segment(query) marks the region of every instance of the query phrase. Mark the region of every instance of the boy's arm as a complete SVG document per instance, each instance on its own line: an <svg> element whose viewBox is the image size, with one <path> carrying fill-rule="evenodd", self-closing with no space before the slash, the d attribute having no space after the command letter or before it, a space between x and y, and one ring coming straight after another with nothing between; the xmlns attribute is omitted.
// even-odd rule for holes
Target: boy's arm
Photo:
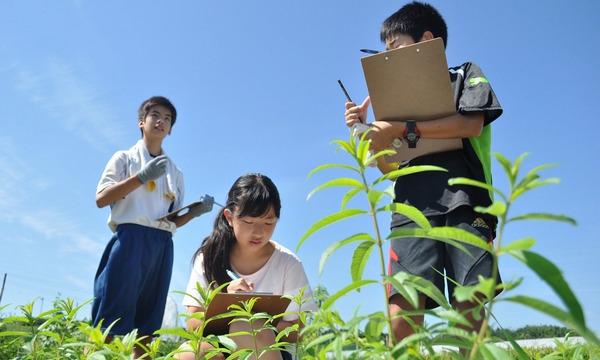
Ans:
<svg viewBox="0 0 600 360"><path fill-rule="evenodd" d="M195 217L191 215L189 211L188 213L187 213L183 215L174 217L170 219L168 219L174 223L175 223L176 227L180 227L185 225Z"/></svg>
<svg viewBox="0 0 600 360"><path fill-rule="evenodd" d="M97 192L96 197L96 205L101 208L120 200L146 182L157 179L165 173L168 162L168 158L164 154L151 160L136 174L124 180L120 181Z"/></svg>
<svg viewBox="0 0 600 360"><path fill-rule="evenodd" d="M464 138L478 136L481 132L484 122L484 116L483 112L473 112L465 114L458 113L450 116L433 120L419 122L417 126L420 132L422 138L440 139L449 138ZM372 124L372 129L369 133L369 137L372 141L371 145L374 151L378 151L389 147L394 139L398 138L402 138L405 130L405 122L395 121L376 121ZM351 102L346 102L345 107L346 109L345 116L346 126L351 127L357 123L366 123L366 116L370 98L368 96L363 103L359 106ZM377 166L382 173L385 174L396 169L396 164L386 162L384 158L377 159Z"/></svg>
<svg viewBox="0 0 600 360"><path fill-rule="evenodd" d="M138 177L135 175L129 178L118 183L108 187L102 190L96 194L96 204L98 208L102 208L110 204L117 202L142 185L142 183Z"/></svg>
<svg viewBox="0 0 600 360"><path fill-rule="evenodd" d="M186 224L194 218L211 211L213 207L214 203L214 197L207 195L203 195L200 199L198 203L190 207L188 211L185 214L169 218L169 220L175 223L178 228Z"/></svg>
<svg viewBox="0 0 600 360"><path fill-rule="evenodd" d="M479 136L482 130L484 123L484 112L472 112L464 114L458 113L445 117L433 120L417 122L417 125L421 138L438 139L466 138ZM402 138L405 130L406 122L396 121L376 121L371 124L372 129L369 133L369 137L372 141L371 145L375 152L390 147L394 139L398 138Z"/></svg>

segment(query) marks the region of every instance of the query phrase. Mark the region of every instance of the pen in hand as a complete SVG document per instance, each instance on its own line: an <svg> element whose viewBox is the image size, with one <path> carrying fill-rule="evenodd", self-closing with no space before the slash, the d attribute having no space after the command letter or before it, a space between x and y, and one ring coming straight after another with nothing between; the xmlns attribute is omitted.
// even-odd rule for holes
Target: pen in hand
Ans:
<svg viewBox="0 0 600 360"><path fill-rule="evenodd" d="M251 282L245 279L235 272L229 269L226 269L226 273L232 280L227 288L227 292L252 292L254 289L254 284Z"/></svg>
<svg viewBox="0 0 600 360"><path fill-rule="evenodd" d="M232 271L228 269L226 269L226 272L229 277L233 280L236 280L240 278L240 276Z"/></svg>
<svg viewBox="0 0 600 360"><path fill-rule="evenodd" d="M342 90L345 95L348 102L353 102L344 86L341 80L337 79L338 83Z"/></svg>

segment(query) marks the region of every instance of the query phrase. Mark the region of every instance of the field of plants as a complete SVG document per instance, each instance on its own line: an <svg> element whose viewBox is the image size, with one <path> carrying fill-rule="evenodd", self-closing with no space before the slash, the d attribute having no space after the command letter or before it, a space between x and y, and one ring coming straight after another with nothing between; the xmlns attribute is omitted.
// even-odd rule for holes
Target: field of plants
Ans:
<svg viewBox="0 0 600 360"><path fill-rule="evenodd" d="M320 309L315 313L299 312L303 327L294 326L277 335L275 344L267 348L238 349L229 337L202 334L204 326L214 319L205 319L203 313L188 315L203 321L203 326L193 331L181 328L160 330L157 334L174 336L179 341L166 341L156 338L147 348L146 359L171 359L180 343L186 340L199 358L212 358L218 351L230 359L258 358L267 350L283 348L289 345L282 339L290 332L299 332L299 342L292 350L298 359L600 359L600 340L586 323L582 307L559 268L541 254L534 251L536 241L532 238L508 239L504 237L506 227L516 221L559 221L570 225L576 222L567 216L540 212L515 215L511 214L511 206L524 194L537 188L558 183L558 179L541 177L540 173L552 165L539 165L527 171L522 170L526 154L512 161L496 153L496 158L507 176L510 186L506 191L466 178L451 178L450 183L483 188L493 193L496 199L491 206L475 210L499 217L498 235L493 245L461 229L448 227L433 227L420 211L410 206L391 202L390 180L420 171L446 171L432 166L416 166L403 168L368 181L366 169L380 157L390 154L392 150L371 153L368 141L351 138L347 141L338 140L334 143L349 156L350 164L324 164L313 170L310 175L331 169L347 170L348 176L331 179L314 189L308 197L332 187L342 187L347 189L341 200L340 210L315 222L298 242L298 248L314 234L325 227L334 226L358 216L367 216L373 221L370 230L332 242L321 256L320 267L321 272L330 255L347 246L355 246L350 266L352 281L335 294L328 294L325 290L315 291ZM406 273L399 273L391 277L386 275L384 253L391 238L426 237L452 244L460 249L463 243L478 247L492 254L496 262L500 256L510 256L521 262L552 289L561 301L559 306L534 297L512 294L520 285L520 279L498 284L495 276L484 278L475 286L457 286L455 296L458 300L479 303L478 310L483 310L483 325L478 333L464 330L469 324L467 315L454 309L443 294L430 282ZM0 359L130 359L137 337L135 332L107 343L107 332L78 319L78 312L85 305L59 299L51 310L33 315L34 303L19 306L15 315L0 319ZM438 303L438 309L400 313L409 319L417 313L426 314L439 321L416 327L414 335L398 340L389 335L393 320L387 311L355 315L344 320L334 308L337 300L367 285L380 287L382 307L387 309L388 301L385 288L390 284L417 309L419 295L424 294ZM535 349L524 348L515 341L523 335L500 329L491 329L489 325L497 302L506 302L542 313L562 324L568 332L561 334L566 338L576 335L584 339L583 343L557 342L555 348ZM232 317L250 323L253 335L264 328L274 329L274 323L280 317L253 312L254 300L233 307L219 317ZM388 212L398 212L413 220L419 227L393 232L384 238L376 215ZM363 273L366 263L373 255L378 259L382 276L376 279L365 279ZM206 307L220 288L209 291L198 289L201 296L197 301ZM201 352L199 345L204 342L212 344L216 350ZM463 351L435 351L441 347L459 348ZM291 299L298 302L302 311L302 293ZM498 345L499 341L508 341L509 347ZM501 296L493 297L499 289L503 291ZM364 205L350 207L360 202Z"/></svg>

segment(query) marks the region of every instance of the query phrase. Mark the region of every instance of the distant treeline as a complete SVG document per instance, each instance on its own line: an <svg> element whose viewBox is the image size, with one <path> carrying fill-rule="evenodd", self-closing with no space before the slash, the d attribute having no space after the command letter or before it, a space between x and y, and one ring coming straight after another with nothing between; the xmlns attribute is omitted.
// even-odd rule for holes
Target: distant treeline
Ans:
<svg viewBox="0 0 600 360"><path fill-rule="evenodd" d="M553 325L528 325L514 330L512 329L508 329L492 328L492 334L497 337L508 340L510 338L515 340L528 339L532 339L562 337L566 336L568 333L571 336L578 336L577 334L567 328Z"/></svg>

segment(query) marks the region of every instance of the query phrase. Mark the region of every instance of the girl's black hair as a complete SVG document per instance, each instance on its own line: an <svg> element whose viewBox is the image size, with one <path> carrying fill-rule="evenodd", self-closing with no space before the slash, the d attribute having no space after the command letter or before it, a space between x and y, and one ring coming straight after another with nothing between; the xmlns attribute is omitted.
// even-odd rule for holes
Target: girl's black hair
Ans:
<svg viewBox="0 0 600 360"><path fill-rule="evenodd" d="M233 213L241 217L245 216L258 217L265 215L272 208L277 218L280 217L281 202L278 191L271 179L261 174L255 173L241 176L235 182L229 191L225 206L219 212L215 220L212 233L204 239L200 247L193 256L193 262L201 252L203 256L203 264L206 280L216 286L223 284L232 280L225 271L230 268L229 254L236 240L233 229L228 223L224 215L224 210L228 209Z"/></svg>
<svg viewBox="0 0 600 360"><path fill-rule="evenodd" d="M434 37L442 37L445 48L447 45L447 26L441 14L432 6L422 2L414 1L405 5L389 17L383 22L380 34L381 41L384 42L389 39L398 34L403 34L411 36L414 42L418 42L426 31L430 31Z"/></svg>

